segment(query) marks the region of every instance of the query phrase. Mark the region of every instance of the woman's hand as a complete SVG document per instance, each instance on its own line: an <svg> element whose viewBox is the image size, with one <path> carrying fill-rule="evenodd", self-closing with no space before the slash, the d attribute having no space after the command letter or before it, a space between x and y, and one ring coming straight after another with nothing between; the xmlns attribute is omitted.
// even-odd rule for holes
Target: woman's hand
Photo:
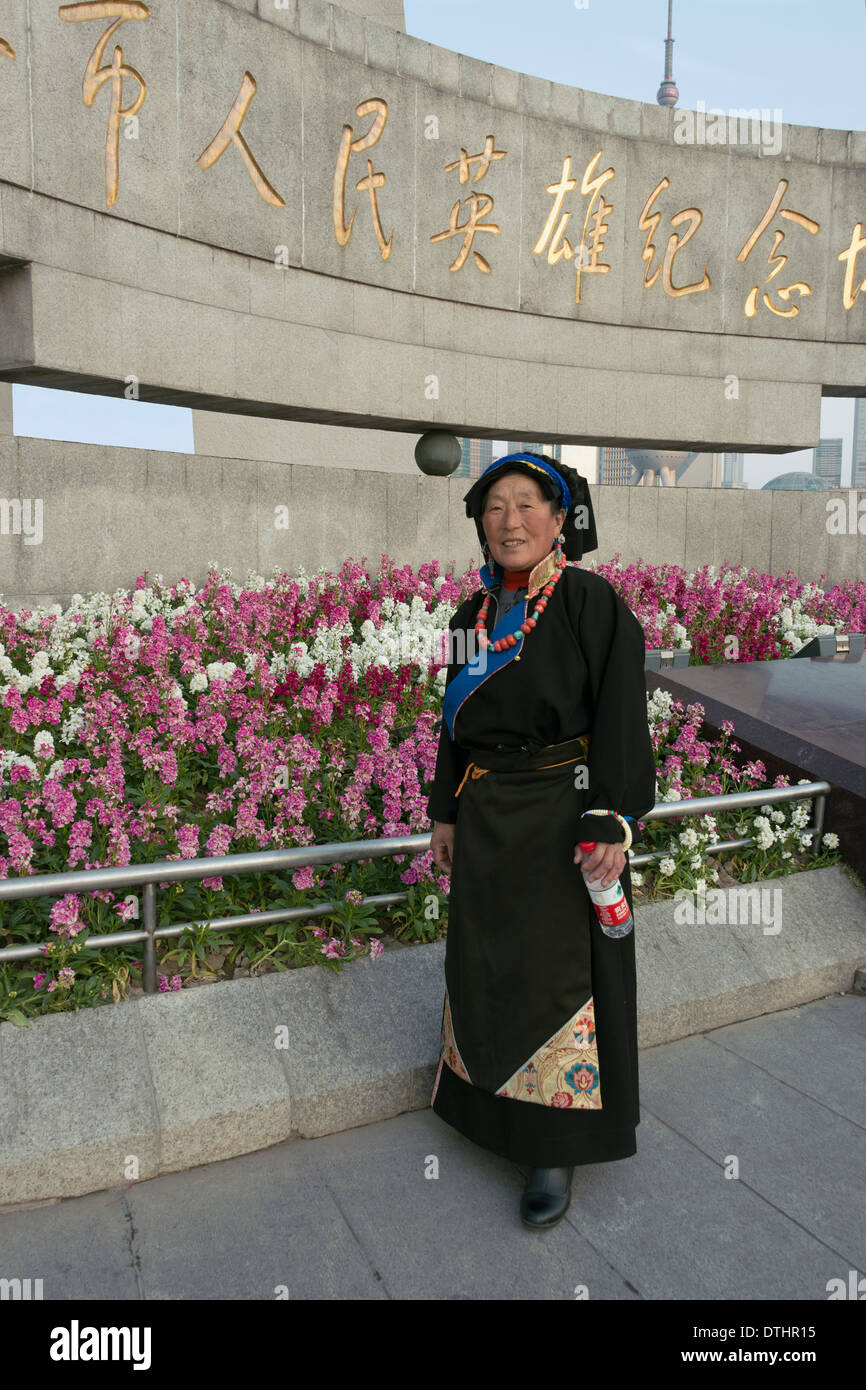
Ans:
<svg viewBox="0 0 866 1390"><path fill-rule="evenodd" d="M593 882L594 886L607 888L620 876L626 865L626 855L621 844L597 842L594 850L587 854L581 850L579 844L575 845L574 863L582 866L583 875ZM601 883L596 881L602 874Z"/></svg>
<svg viewBox="0 0 866 1390"><path fill-rule="evenodd" d="M455 824L440 822L434 822L434 828L431 838L431 849L434 862L449 876L452 870L453 854L456 826Z"/></svg>

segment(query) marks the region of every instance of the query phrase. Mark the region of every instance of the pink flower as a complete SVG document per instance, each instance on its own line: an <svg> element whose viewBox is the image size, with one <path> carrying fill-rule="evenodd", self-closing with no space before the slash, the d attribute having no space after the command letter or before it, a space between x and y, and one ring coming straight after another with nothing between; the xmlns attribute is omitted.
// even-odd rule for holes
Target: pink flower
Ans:
<svg viewBox="0 0 866 1390"><path fill-rule="evenodd" d="M198 856L198 844L200 832L200 826L193 824L187 824L178 827L176 832L178 844L182 858L190 859Z"/></svg>
<svg viewBox="0 0 866 1390"><path fill-rule="evenodd" d="M81 902L75 894L66 894L62 899L54 903L50 911L50 930L57 932L61 937L67 936L73 937L86 925L80 920Z"/></svg>

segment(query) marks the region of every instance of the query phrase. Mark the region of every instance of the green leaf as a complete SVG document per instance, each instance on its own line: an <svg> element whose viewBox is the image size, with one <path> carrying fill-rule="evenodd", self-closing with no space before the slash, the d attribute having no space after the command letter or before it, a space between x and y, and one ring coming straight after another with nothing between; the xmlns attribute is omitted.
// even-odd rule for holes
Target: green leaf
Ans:
<svg viewBox="0 0 866 1390"><path fill-rule="evenodd" d="M32 1023L20 1010L14 1009L8 1010L0 1010L0 1018L13 1024L20 1027L31 1027Z"/></svg>

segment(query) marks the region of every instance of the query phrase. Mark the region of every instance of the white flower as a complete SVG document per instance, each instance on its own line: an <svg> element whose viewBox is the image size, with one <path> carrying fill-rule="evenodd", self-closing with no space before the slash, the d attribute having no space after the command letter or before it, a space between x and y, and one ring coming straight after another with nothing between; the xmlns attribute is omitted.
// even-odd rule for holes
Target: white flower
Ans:
<svg viewBox="0 0 866 1390"><path fill-rule="evenodd" d="M785 820L785 813L778 809L771 812L771 818L778 823L783 823Z"/></svg>
<svg viewBox="0 0 866 1390"><path fill-rule="evenodd" d="M671 858L667 857L660 860L659 869L662 874L666 876L671 876L675 871L675 861Z"/></svg>
<svg viewBox="0 0 866 1390"><path fill-rule="evenodd" d="M707 884L705 878L697 878L695 886L695 892L700 895L706 894L707 890Z"/></svg>
<svg viewBox="0 0 866 1390"><path fill-rule="evenodd" d="M838 847L839 843L839 838L837 834L833 832L827 832L822 837L822 844L826 846L829 849L834 849Z"/></svg>
<svg viewBox="0 0 866 1390"><path fill-rule="evenodd" d="M13 767L23 766L29 769L32 773L39 775L39 771L33 760L28 755L19 755L10 750L0 753L0 782Z"/></svg>
<svg viewBox="0 0 866 1390"><path fill-rule="evenodd" d="M682 800L682 795L677 789L671 788L662 796L661 800L669 802L678 802Z"/></svg>
<svg viewBox="0 0 866 1390"><path fill-rule="evenodd" d="M810 846L814 831L801 831L798 837L799 841L803 846L808 847Z"/></svg>
<svg viewBox="0 0 866 1390"><path fill-rule="evenodd" d="M76 741L75 736L84 724L85 720L84 715L82 711L73 709L61 726L60 735L61 741L65 743L72 743Z"/></svg>
<svg viewBox="0 0 866 1390"><path fill-rule="evenodd" d="M700 869L703 863L702 855L696 854L690 861L690 866L692 870L696 870Z"/></svg>
<svg viewBox="0 0 866 1390"><path fill-rule="evenodd" d="M190 690L194 693L202 691L207 689L209 684L207 675L203 672L195 672L190 679Z"/></svg>
<svg viewBox="0 0 866 1390"><path fill-rule="evenodd" d="M237 669L236 664L230 661L224 662L214 662L207 664L206 669L207 677L211 680L218 679L227 681Z"/></svg>
<svg viewBox="0 0 866 1390"><path fill-rule="evenodd" d="M35 756L43 758L53 758L55 753L53 734L47 730L40 730L35 734L33 743Z"/></svg>
<svg viewBox="0 0 866 1390"><path fill-rule="evenodd" d="M689 849L695 848L699 842L699 838L697 832L691 827L689 827L680 834L679 839L684 848Z"/></svg>
<svg viewBox="0 0 866 1390"><path fill-rule="evenodd" d="M641 887L643 884L643 876L637 871L631 871L631 882L633 887Z"/></svg>

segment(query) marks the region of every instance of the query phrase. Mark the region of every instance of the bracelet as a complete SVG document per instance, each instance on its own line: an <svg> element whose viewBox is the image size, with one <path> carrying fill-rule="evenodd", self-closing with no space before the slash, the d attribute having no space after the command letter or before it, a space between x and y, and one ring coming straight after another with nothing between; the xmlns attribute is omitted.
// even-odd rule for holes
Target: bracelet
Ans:
<svg viewBox="0 0 866 1390"><path fill-rule="evenodd" d="M622 825L625 837L621 847L627 852L633 841L633 836L631 828L625 817L617 812L597 809L588 811L583 814L592 815L611 815Z"/></svg>

